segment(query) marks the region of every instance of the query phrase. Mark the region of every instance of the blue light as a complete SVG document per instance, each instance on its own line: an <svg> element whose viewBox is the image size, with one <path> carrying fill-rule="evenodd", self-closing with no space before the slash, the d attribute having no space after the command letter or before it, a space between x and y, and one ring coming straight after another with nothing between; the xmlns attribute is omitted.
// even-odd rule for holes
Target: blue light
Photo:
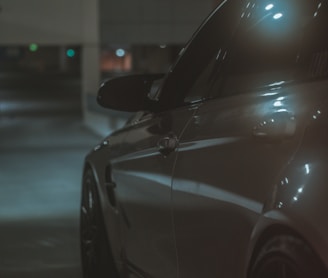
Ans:
<svg viewBox="0 0 328 278"><path fill-rule="evenodd" d="M119 57L124 57L125 55L125 50L121 49L117 49L116 51L116 55Z"/></svg>
<svg viewBox="0 0 328 278"><path fill-rule="evenodd" d="M268 4L265 8L265 10L269 11L270 10L275 6L272 4Z"/></svg>
<svg viewBox="0 0 328 278"><path fill-rule="evenodd" d="M282 16L283 18L283 14L281 13L277 13L272 17L276 20L277 20L281 18Z"/></svg>

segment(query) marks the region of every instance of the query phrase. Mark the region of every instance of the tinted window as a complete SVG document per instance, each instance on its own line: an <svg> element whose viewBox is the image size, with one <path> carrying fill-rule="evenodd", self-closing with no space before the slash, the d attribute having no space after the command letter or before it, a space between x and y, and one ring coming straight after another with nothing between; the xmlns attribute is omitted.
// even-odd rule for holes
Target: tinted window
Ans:
<svg viewBox="0 0 328 278"><path fill-rule="evenodd" d="M325 78L328 74L328 47L327 38L328 18L326 1L304 0L278 0L267 1L248 1L241 16L242 20L232 44L227 55L224 78L220 74L216 74L216 80L211 85L211 92L212 96L238 94L257 89L262 89L267 86L278 86L292 82L305 81L318 78Z"/></svg>
<svg viewBox="0 0 328 278"><path fill-rule="evenodd" d="M185 50L164 83L160 93L160 99L161 103L165 108L170 107L174 107L198 101L206 97L208 92L207 86L209 78L214 68L218 65L225 55L228 43L237 27L240 17L242 4L241 0L232 0L228 1L224 1L196 34L191 41L186 47Z"/></svg>

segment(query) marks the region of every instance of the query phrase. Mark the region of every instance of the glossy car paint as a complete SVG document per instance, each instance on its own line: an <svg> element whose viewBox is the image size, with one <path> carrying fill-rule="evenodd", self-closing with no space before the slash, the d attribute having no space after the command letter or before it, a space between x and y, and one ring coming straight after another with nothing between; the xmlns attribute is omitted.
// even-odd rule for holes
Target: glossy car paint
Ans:
<svg viewBox="0 0 328 278"><path fill-rule="evenodd" d="M280 174L274 185L272 193L264 206L262 219L258 223L258 227L262 231L263 227L268 226L267 221L281 223L290 227L299 233L313 246L324 262L327 266L327 238L328 226L325 220L326 202L325 197L328 191L327 186L327 129L327 97L325 100L310 112L307 119L307 124L304 135L297 152L293 157L291 161ZM323 81L320 85L324 85L321 90L324 94L326 85Z"/></svg>
<svg viewBox="0 0 328 278"><path fill-rule="evenodd" d="M116 265L121 273L128 273L126 277L175 277L179 278L208 277L246 278L253 261L262 245L274 235L287 234L299 237L313 249L323 263L328 269L328 224L326 220L327 172L328 83L326 74L322 74L327 68L326 54L320 49L310 70L313 77L306 82L287 82L285 70L253 78L254 73L240 77L234 72L223 85L219 84L220 91L225 92L225 86L231 86L227 96L218 97L214 94L197 100L193 94L186 105L170 106L179 96L162 97L163 109L140 112L122 129L105 138L86 158L85 165L92 168L96 179L104 215L104 220ZM270 13L270 2L252 1L236 1L232 10L240 8L241 27L244 19L247 24L247 15L260 11L254 7L265 7L266 15L278 20L284 13ZM164 80L163 90L179 82L184 82L189 78L176 79L175 72L181 73L179 66L189 54L188 50L183 52L177 64ZM258 87L246 87L254 81L267 79L273 78L274 82ZM227 57L222 46L215 60L224 63ZM320 11L327 1L307 1ZM287 11L298 11L297 1L286 1L287 4L294 5L295 9L286 6ZM248 66L244 57L240 56L240 69ZM196 87L203 88L201 78ZM204 26L212 22L209 18ZM183 87L179 83L178 88L183 91Z"/></svg>
<svg viewBox="0 0 328 278"><path fill-rule="evenodd" d="M242 277L247 267L245 259L249 245L253 230L264 210L263 206L274 193L276 184L279 180L280 174L290 163L301 142L306 123L311 119L314 112L319 110L319 106L326 97L327 81L318 84L291 86L283 89L277 89L273 95L265 91L259 96L246 95L224 100L211 101L201 105L180 140L178 157L175 168L173 182L173 192L174 220L181 277L195 277L203 274L207 277ZM289 118L283 122L292 121L292 134L287 126L282 126L281 135L276 139L277 129L275 125L280 115ZM264 126L266 134L256 134L254 129L264 122L272 126L268 128ZM292 205L301 201L291 198ZM189 268L193 261L198 261L196 266ZM308 92L315 93L310 98ZM298 184L294 192L300 189ZM287 226L291 223L283 223ZM313 89L317 87L317 92Z"/></svg>
<svg viewBox="0 0 328 278"><path fill-rule="evenodd" d="M174 142L178 143L178 137L193 114L195 109L183 109L159 115L155 117L151 115L147 116L138 124L130 127L124 144L127 155L122 156L113 162L113 178L121 183L116 193L124 212L126 221L122 225L121 232L125 242L125 254L128 259L130 266L139 269L148 269L147 273L152 277L175 277L177 266L175 251L174 233L172 223L171 198L171 177L176 156ZM165 144L165 140L173 140L172 153L162 153L161 144ZM144 255L140 256L141 249Z"/></svg>
<svg viewBox="0 0 328 278"><path fill-rule="evenodd" d="M98 162L94 167L95 170L102 168L102 172L96 172L98 176L106 176L104 165L110 165L110 180L120 182L116 189L116 198L120 200L118 205L108 204L108 200L103 200L107 204L106 213L106 224L108 225L109 237L115 240L113 251L118 262L123 259L131 271L141 271L146 268L150 277L176 277L176 255L171 212L171 177L176 154L168 155L160 153L160 141L169 136L174 138L180 134L190 117L194 112L194 108L186 111L160 115L156 117L149 115L136 125L132 125L110 137L109 141L105 140L105 145L101 144L90 156ZM119 149L120 157L114 157L106 151L112 152L112 148ZM103 196L107 196L105 185L106 180L98 182L102 185L101 191ZM180 119L172 124L172 116ZM120 223L115 222L116 215L120 216ZM140 250L143 250L144 256L139 255ZM134 136L127 136L133 131ZM115 231L112 227L120 228Z"/></svg>

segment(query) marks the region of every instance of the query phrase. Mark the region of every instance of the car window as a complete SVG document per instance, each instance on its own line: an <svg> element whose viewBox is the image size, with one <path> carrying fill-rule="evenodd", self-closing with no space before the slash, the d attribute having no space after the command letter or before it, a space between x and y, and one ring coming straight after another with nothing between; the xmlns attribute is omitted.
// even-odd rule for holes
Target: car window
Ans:
<svg viewBox="0 0 328 278"><path fill-rule="evenodd" d="M211 85L211 96L221 96L239 94L269 87L279 86L293 82L297 82L328 77L328 43L327 34L328 24L327 1L303 0L275 0L269 1L248 1L242 14L242 20L226 58L226 65L224 75L216 74L216 79Z"/></svg>
<svg viewBox="0 0 328 278"><path fill-rule="evenodd" d="M202 100L208 96L207 84L214 67L218 67L223 59L224 60L228 43L240 20L241 6L242 0L230 0L223 1L203 25L195 34L191 41L184 49L178 60L164 82L162 87L159 92L159 98L162 106L171 108L196 102Z"/></svg>

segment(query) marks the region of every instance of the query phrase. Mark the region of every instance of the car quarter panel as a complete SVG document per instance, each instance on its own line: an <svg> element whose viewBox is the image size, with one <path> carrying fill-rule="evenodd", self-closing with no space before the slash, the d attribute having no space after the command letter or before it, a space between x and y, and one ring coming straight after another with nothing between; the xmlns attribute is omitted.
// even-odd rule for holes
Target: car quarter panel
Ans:
<svg viewBox="0 0 328 278"><path fill-rule="evenodd" d="M328 118L328 105L327 101L323 101L309 116L304 136L298 151L286 168L282 171L275 183L271 196L265 204L263 217L254 231L254 238L256 238L271 225L278 223L283 223L286 227L291 227L300 237L304 238L319 256L328 270L328 259L326 255L326 251L328 247L327 237L328 229L328 223L326 215L327 207L326 197L328 193L327 181L328 175L327 169L328 165L328 134L327 130Z"/></svg>
<svg viewBox="0 0 328 278"><path fill-rule="evenodd" d="M247 266L247 256L248 244L255 226L262 212L264 204L269 196L280 173L288 164L299 147L306 121L325 98L325 83L302 84L278 88L273 95L265 91L257 93L206 101L199 109L188 126L180 141L178 156L174 173L173 190L174 221L181 278L188 277L245 277ZM285 137L271 137L270 133L275 135L280 128L279 124L280 112L284 118L286 111L292 122L293 128L292 134L286 132ZM257 129L262 123L267 134L257 134Z"/></svg>

